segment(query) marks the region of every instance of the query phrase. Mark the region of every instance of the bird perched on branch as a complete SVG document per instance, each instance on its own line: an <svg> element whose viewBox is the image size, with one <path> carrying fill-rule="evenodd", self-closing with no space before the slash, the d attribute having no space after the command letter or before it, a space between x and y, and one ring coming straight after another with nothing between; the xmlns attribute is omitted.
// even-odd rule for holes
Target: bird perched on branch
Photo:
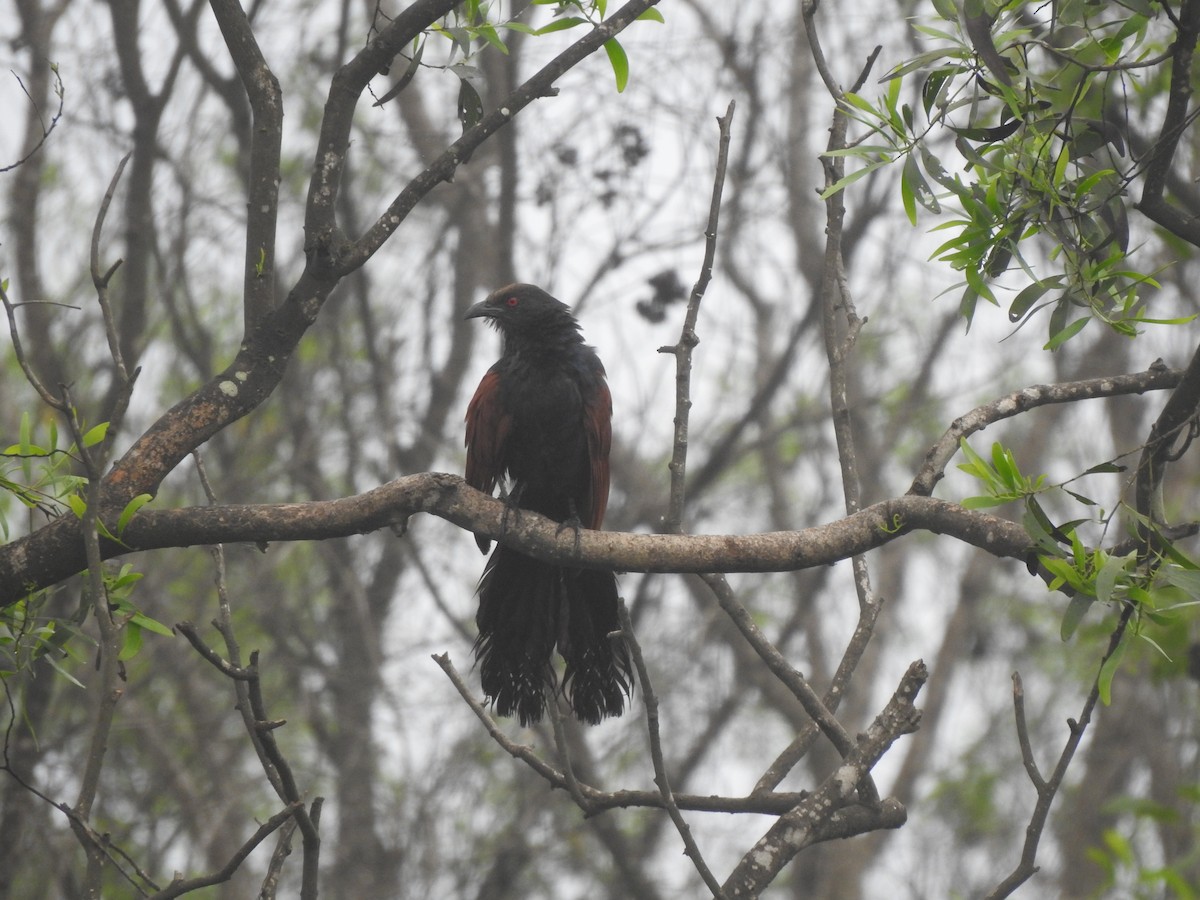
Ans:
<svg viewBox="0 0 1200 900"><path fill-rule="evenodd" d="M489 495L507 479L509 506L537 512L568 527L600 529L608 499L611 399L603 366L593 348L584 344L578 323L567 306L534 285L516 284L499 289L467 311L466 318L484 318L502 333L502 355L481 380L466 413L466 482ZM562 686L577 719L590 724L621 714L633 680L625 643L609 634L619 630L617 587L614 573L545 563L498 545L487 563L479 584L478 637L474 646L484 692L500 715L517 714L523 726L541 720L548 692L558 685L551 657L556 646L565 663ZM477 536L477 544L486 554L491 541Z"/></svg>

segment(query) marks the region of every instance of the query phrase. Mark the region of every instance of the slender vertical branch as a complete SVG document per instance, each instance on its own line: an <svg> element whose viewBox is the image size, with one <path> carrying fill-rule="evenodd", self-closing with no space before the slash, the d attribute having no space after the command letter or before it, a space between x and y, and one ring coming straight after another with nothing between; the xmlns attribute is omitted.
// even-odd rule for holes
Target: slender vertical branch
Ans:
<svg viewBox="0 0 1200 900"><path fill-rule="evenodd" d="M690 408L690 382L693 350L699 341L695 328L701 301L709 283L715 260L720 206L727 164L731 124L736 105L731 99L724 117L718 117L719 135L718 153L708 220L705 232L706 240L704 256L699 276L690 295L680 339L676 345L660 347L658 352L674 354L676 361L676 412L674 422L673 454L669 467L671 478L669 506L663 528L669 533L682 533L686 485L686 465Z"/></svg>
<svg viewBox="0 0 1200 900"><path fill-rule="evenodd" d="M274 260L277 225L283 114L282 93L278 80L266 62L245 12L237 0L211 0L210 4L248 97L253 116L251 128L244 269L244 327L247 334L263 320L274 304L275 278Z"/></svg>
<svg viewBox="0 0 1200 900"><path fill-rule="evenodd" d="M104 487L103 477L112 444L110 439L88 446L84 427L68 387L60 387L64 414L88 481L81 525L87 569L86 590L99 633L97 650L99 674L94 685L92 722L89 746L71 821L77 837L86 850L88 862L85 886L89 897L100 897L107 854L82 826L90 818L97 794L117 705L123 693L123 672L120 657L125 623L113 616L104 579L104 567L100 544L100 517ZM124 364L116 325L108 299L109 282L119 265L119 261L102 273L99 258L99 245L107 210L127 161L127 155L118 166L97 215L93 229L90 268L110 352L116 371L116 399L107 430L114 435L123 421L139 370L129 373Z"/></svg>
<svg viewBox="0 0 1200 900"><path fill-rule="evenodd" d="M8 322L10 337L13 347L15 357L27 381L34 389L43 402L59 412L65 412L66 406L62 398L54 395L46 385L40 380L24 350L17 325L15 314L15 306L11 301L5 288L4 281L0 279L0 301L4 306Z"/></svg>
<svg viewBox="0 0 1200 900"><path fill-rule="evenodd" d="M987 896L987 900L999 900L1009 896L1037 872L1036 858L1041 838L1047 822L1050 810L1089 723L1100 694L1100 674L1098 674L1085 701L1078 721L1068 718L1069 735L1053 771L1048 778L1042 778L1034 762L1025 731L1023 708L1024 694L1019 677L1014 676L1014 707L1016 712L1018 737L1021 748L1023 761L1037 794L1034 810L1026 827L1026 836L1019 863ZM1099 666L1100 673L1109 659L1117 650L1125 636L1136 608L1135 604L1127 604L1110 638L1108 646Z"/></svg>
<svg viewBox="0 0 1200 900"><path fill-rule="evenodd" d="M120 339L108 294L109 282L124 260L118 259L102 273L100 261L100 246L104 222L122 174L132 155L132 150L120 160L101 202L93 229L90 250L90 267L93 284L96 290L110 354L117 372L118 384L123 385L128 383L129 377L120 345Z"/></svg>
<svg viewBox="0 0 1200 900"><path fill-rule="evenodd" d="M664 805L684 844L684 854L688 856L716 900L724 900L725 896L723 889L706 864L692 833L677 804L666 769L659 726L658 703L640 645L636 639L626 604L621 600L618 607L622 631L628 643L642 692L654 778Z"/></svg>
<svg viewBox="0 0 1200 900"><path fill-rule="evenodd" d="M866 320L858 317L847 281L842 254L842 240L845 212L844 193L837 190L826 199L826 242L821 285L821 315L830 376L830 403L847 514L853 514L861 508L861 484L850 413L848 357ZM827 151L845 149L849 118L842 109L843 95L830 76L822 69L828 88L836 103ZM877 615L865 558L856 555L852 562L860 608L865 613ZM816 3L805 5L803 19L812 54L820 69L824 59L814 21ZM844 157L827 154L821 157L827 188L844 177ZM857 82L865 81L874 59L872 55Z"/></svg>
<svg viewBox="0 0 1200 900"><path fill-rule="evenodd" d="M830 373L830 400L846 509L851 514L861 509L861 486L850 414L847 357L865 320L857 316L843 265L842 242L845 207L842 191L826 199L826 240L820 299L821 318ZM859 605L859 618L829 687L820 701L830 716L836 711L872 637L882 604L873 594L865 555L852 556L852 568ZM801 11L805 32L816 67L836 105L827 149L842 149L846 143L848 119L842 109L844 95L828 67L815 25L816 2L805 2ZM820 720L814 719L769 766L755 786L755 793L772 790L808 752L821 730ZM844 176L843 157L822 156L827 186ZM877 47L857 80L854 89L864 81L878 52ZM867 798L877 798L873 783L866 780Z"/></svg>

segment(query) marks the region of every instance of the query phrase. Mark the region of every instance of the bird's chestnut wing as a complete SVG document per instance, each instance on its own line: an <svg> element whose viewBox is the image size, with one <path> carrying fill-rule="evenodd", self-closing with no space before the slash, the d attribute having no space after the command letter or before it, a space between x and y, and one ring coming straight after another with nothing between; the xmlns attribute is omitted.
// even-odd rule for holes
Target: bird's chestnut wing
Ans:
<svg viewBox="0 0 1200 900"><path fill-rule="evenodd" d="M599 373L594 384L584 395L584 424L587 440L590 474L590 504L588 509L580 511L583 524L592 529L599 529L604 519L609 491L609 457L611 442L611 424L612 404L610 392L605 380L603 368L599 366Z"/></svg>
<svg viewBox="0 0 1200 900"><path fill-rule="evenodd" d="M466 416L466 444L467 452L465 480L473 487L490 495L504 474L504 449L512 424L511 417L501 404L499 375L494 371L489 371L483 378L468 406Z"/></svg>

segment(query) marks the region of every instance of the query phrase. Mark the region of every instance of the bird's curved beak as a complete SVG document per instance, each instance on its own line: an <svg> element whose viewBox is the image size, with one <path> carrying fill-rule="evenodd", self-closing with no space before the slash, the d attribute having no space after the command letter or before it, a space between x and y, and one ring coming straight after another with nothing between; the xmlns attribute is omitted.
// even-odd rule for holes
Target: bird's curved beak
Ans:
<svg viewBox="0 0 1200 900"><path fill-rule="evenodd" d="M470 307L464 315L464 319L481 318L479 317L490 318L494 318L497 312L497 308L487 306L487 301L485 300L477 303Z"/></svg>

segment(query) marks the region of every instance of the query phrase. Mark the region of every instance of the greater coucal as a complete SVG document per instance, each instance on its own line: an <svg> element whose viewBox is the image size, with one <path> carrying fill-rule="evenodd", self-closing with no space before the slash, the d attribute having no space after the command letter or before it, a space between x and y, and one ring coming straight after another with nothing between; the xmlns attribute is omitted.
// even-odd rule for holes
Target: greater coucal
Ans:
<svg viewBox="0 0 1200 900"><path fill-rule="evenodd" d="M516 284L499 289L467 311L466 318L485 318L502 333L502 355L481 380L466 413L466 482L489 495L507 479L509 505L537 512L568 527L600 528L608 499L611 399L603 366L593 348L584 344L578 323L567 306L534 285ZM608 636L619 629L617 585L614 573L545 563L498 545L487 563L479 584L478 635L474 646L484 692L500 715L518 714L522 726L541 720L548 693L558 684L551 658L556 645L565 662L563 689L577 718L590 724L621 714L633 680L625 642ZM486 554L491 541L477 536L477 544Z"/></svg>

